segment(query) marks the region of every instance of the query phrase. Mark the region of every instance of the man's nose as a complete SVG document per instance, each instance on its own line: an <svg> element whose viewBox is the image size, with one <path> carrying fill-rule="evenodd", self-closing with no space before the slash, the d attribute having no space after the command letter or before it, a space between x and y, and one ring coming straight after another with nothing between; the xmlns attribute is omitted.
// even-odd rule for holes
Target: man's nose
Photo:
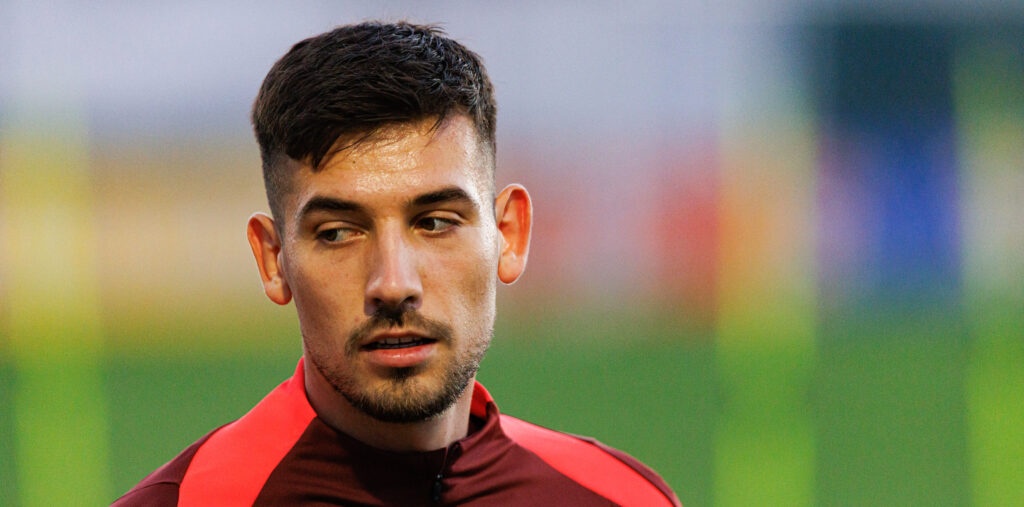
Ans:
<svg viewBox="0 0 1024 507"><path fill-rule="evenodd" d="M364 307L365 315L372 315L382 308L409 310L419 309L422 299L422 286L418 270L417 256L413 248L404 237L401 231L381 231L376 239L374 251L370 260L370 274L367 282Z"/></svg>

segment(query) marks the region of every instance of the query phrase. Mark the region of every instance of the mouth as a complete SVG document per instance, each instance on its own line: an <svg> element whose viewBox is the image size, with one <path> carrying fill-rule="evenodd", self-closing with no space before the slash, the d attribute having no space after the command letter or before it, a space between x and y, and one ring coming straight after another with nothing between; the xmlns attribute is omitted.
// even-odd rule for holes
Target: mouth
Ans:
<svg viewBox="0 0 1024 507"><path fill-rule="evenodd" d="M384 350L411 348L434 343L438 340L415 335L404 335L402 336L386 336L378 338L362 347L362 349L367 351L386 349Z"/></svg>
<svg viewBox="0 0 1024 507"><path fill-rule="evenodd" d="M371 365L383 371L392 371L396 368L411 368L425 366L438 354L442 352L440 338L431 338L415 330L403 330L391 329L374 335L359 348L362 357Z"/></svg>

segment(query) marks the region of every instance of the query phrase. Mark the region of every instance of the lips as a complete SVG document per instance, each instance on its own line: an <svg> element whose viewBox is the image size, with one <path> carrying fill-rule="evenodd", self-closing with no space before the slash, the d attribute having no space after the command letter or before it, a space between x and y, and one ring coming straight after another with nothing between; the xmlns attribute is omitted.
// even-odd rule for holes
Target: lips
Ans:
<svg viewBox="0 0 1024 507"><path fill-rule="evenodd" d="M362 347L365 350L394 349L411 348L436 342L437 340L413 334L397 336L382 335L376 338Z"/></svg>
<svg viewBox="0 0 1024 507"><path fill-rule="evenodd" d="M413 333L402 332L400 333L383 333L375 336L359 349L370 365L390 371L395 368L410 368L417 367L427 364L438 351L438 340Z"/></svg>

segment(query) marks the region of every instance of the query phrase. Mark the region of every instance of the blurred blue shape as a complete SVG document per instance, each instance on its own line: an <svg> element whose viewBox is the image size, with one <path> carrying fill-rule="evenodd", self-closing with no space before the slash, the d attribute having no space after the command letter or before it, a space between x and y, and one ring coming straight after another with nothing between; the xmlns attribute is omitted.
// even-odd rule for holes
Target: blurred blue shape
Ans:
<svg viewBox="0 0 1024 507"><path fill-rule="evenodd" d="M941 25L915 25L844 24L819 28L813 37L816 53L813 77L826 147L823 179L840 182L830 191L845 194L838 199L821 199L822 217L834 217L853 213L859 218L847 223L847 229L836 229L825 219L821 224L823 297L839 311L880 307L909 315L924 308L953 309L959 300L960 258L955 121L952 96L952 64L955 28ZM852 245L858 246L858 251L829 255Z"/></svg>

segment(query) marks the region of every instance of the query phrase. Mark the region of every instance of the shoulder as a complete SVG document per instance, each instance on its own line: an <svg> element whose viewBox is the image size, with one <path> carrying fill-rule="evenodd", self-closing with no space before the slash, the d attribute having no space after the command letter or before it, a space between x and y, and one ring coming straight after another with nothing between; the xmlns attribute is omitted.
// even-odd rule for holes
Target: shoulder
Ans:
<svg viewBox="0 0 1024 507"><path fill-rule="evenodd" d="M115 501L112 505L117 507L140 506L177 506L179 490L182 480L193 458L198 450L216 430L214 430L187 448L173 459L148 475L134 487Z"/></svg>
<svg viewBox="0 0 1024 507"><path fill-rule="evenodd" d="M173 483L161 482L159 483L152 483L145 485L140 484L112 503L111 507L149 506L158 507L171 507L177 505L178 493L178 483Z"/></svg>
<svg viewBox="0 0 1024 507"><path fill-rule="evenodd" d="M191 446L170 462L148 476L114 505L224 505L251 504L272 472L303 434L315 416L305 397L302 381L302 362L300 361L295 376L278 386L243 417L212 432Z"/></svg>
<svg viewBox="0 0 1024 507"><path fill-rule="evenodd" d="M567 434L539 426L502 413L500 421L502 431L516 444L537 456L555 470L587 488L621 505L670 506L680 506L679 500L658 474L639 461L625 453L603 444L591 438Z"/></svg>

